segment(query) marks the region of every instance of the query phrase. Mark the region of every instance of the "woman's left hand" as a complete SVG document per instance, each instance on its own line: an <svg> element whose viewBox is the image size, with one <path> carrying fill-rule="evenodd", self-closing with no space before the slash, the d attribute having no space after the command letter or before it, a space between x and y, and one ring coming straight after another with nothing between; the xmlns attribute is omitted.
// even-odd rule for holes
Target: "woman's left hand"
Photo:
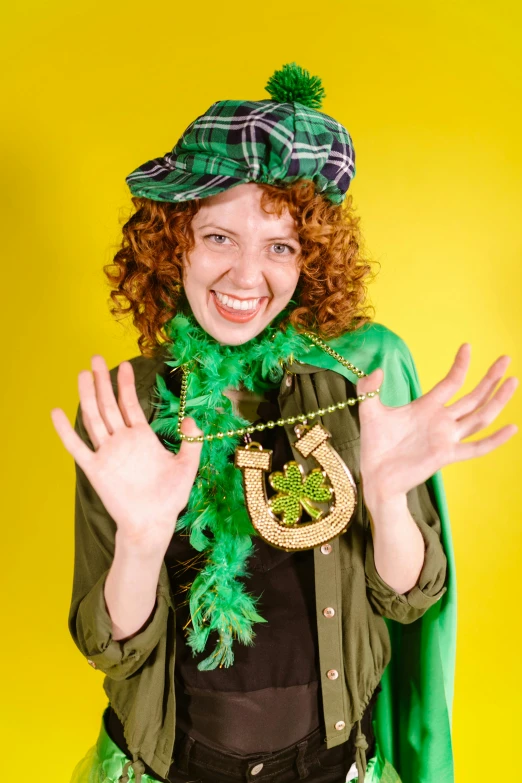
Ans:
<svg viewBox="0 0 522 783"><path fill-rule="evenodd" d="M511 358L505 355L498 358L473 390L450 405L445 405L463 385L470 362L471 344L465 343L460 346L449 373L428 392L404 406L390 407L383 405L378 394L359 403L360 438L360 468L365 487L371 488L372 495L381 499L399 496L424 482L443 466L489 453L510 439L519 430L515 424L508 424L486 437L464 443L463 439L485 428L495 420L512 396L518 384L517 377L508 377L490 399L493 390L506 371ZM385 381L383 368L379 368L357 382L357 395L379 388Z"/></svg>

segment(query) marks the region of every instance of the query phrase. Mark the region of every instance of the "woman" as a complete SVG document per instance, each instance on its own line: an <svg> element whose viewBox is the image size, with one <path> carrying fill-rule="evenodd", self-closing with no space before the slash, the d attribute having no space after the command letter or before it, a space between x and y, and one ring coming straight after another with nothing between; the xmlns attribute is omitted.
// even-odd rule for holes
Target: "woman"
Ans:
<svg viewBox="0 0 522 783"><path fill-rule="evenodd" d="M109 371L101 355L92 358L92 370L79 373L80 402L74 431L60 408L51 411L55 428L77 465L75 573L69 625L73 639L90 664L105 673L104 687L109 700L97 743L75 769L73 781L290 781L453 781L450 731L455 601L451 541L439 471L443 465L492 451L517 431L512 424L472 444L459 442L492 422L514 392L517 380L509 378L489 400L510 359L502 355L474 390L450 406L444 404L463 386L471 346L462 344L447 376L423 397L408 348L396 334L369 319L362 308L370 266L360 252L358 222L344 196L355 171L353 145L343 126L317 110L324 92L318 80L292 63L269 79L270 101L220 101L190 125L170 154L142 165L128 177L136 213L127 222L114 273L107 269L118 313L123 295L138 327L141 354ZM401 645L403 627L412 626L407 645Z"/></svg>

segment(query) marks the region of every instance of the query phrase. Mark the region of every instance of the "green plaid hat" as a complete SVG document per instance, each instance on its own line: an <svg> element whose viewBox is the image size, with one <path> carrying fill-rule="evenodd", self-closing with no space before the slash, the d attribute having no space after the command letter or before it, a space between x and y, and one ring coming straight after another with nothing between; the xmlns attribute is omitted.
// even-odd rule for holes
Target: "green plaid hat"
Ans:
<svg viewBox="0 0 522 783"><path fill-rule="evenodd" d="M317 191L336 204L341 203L355 174L355 153L350 135L342 125L330 116L316 110L325 96L320 80L293 63L285 65L269 79L265 88L271 94L271 99L256 101L224 100L213 103L208 110L191 123L171 151L140 166L125 178L132 194L159 201L178 202L211 196L239 184L253 182L277 184L290 183L303 178L313 181Z"/></svg>

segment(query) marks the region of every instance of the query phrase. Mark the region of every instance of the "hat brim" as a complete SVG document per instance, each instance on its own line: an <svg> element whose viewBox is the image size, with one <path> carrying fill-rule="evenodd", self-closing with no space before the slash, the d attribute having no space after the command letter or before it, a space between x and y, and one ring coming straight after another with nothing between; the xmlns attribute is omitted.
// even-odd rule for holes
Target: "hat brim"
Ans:
<svg viewBox="0 0 522 783"><path fill-rule="evenodd" d="M164 164L164 159L158 158L141 167L127 177L126 182L133 196L145 197L156 201L176 202L200 199L217 194L237 185L253 181L249 177L242 178L232 177L227 175L195 174L167 168Z"/></svg>
<svg viewBox="0 0 522 783"><path fill-rule="evenodd" d="M229 175L187 172L165 165L165 158L156 158L143 165L126 177L126 182L133 196L143 197L158 201L175 203L204 198L221 193L235 186L248 183L261 184L290 184L291 180L310 179L302 176L287 178L282 182L260 172L256 178L250 176L234 177ZM321 177L321 182L314 182L318 191L335 204L341 203L344 198L344 194L330 190L328 181Z"/></svg>

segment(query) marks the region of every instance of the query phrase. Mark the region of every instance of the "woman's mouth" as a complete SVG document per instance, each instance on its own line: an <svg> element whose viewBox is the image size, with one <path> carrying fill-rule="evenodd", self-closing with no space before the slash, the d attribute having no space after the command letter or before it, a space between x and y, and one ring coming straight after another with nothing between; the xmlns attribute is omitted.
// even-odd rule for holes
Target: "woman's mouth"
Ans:
<svg viewBox="0 0 522 783"><path fill-rule="evenodd" d="M241 323L252 320L259 312L268 300L268 296L249 299L241 299L237 298L211 290L212 297L216 308L219 314L229 321Z"/></svg>

